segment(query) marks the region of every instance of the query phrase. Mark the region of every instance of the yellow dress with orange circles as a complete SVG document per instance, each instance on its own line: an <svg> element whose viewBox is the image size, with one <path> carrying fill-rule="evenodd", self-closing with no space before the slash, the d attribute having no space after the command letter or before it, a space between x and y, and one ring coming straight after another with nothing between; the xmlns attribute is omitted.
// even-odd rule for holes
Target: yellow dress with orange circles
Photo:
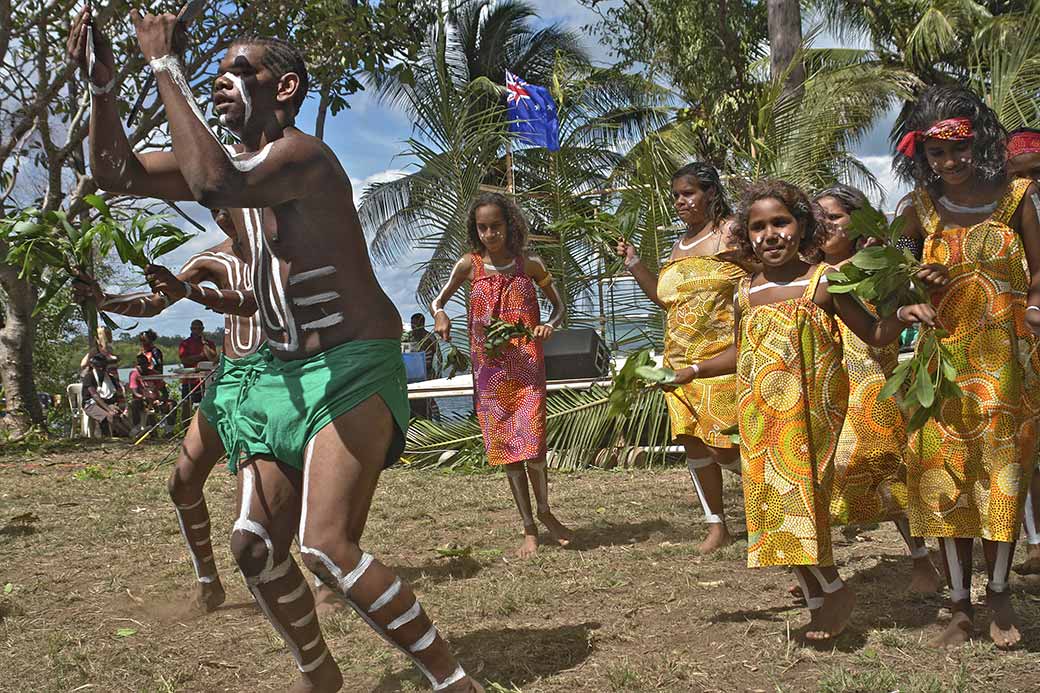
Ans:
<svg viewBox="0 0 1040 693"><path fill-rule="evenodd" d="M677 370L713 357L730 347L734 341L733 298L736 285L747 273L739 266L714 255L683 257L668 263L661 270L657 287L658 297L667 310L664 346L664 365ZM719 448L733 448L734 444L728 436L719 432L736 424L736 377L731 375L693 381L665 394L673 438L683 435L701 439L708 445Z"/></svg>
<svg viewBox="0 0 1040 693"><path fill-rule="evenodd" d="M801 297L754 307L750 306L750 276L739 284L738 298L742 312L738 345L737 373L740 389L738 411L748 543L748 566L833 565L830 529L830 505L834 454L847 407L848 381L843 362L841 340L837 321L812 300L826 266L820 264Z"/></svg>
<svg viewBox="0 0 1040 693"><path fill-rule="evenodd" d="M843 323L839 321L845 365L849 381L848 406L834 458L834 478L830 509L832 525L849 525L866 524L905 517L907 502L907 469L904 457L907 438L905 419L894 397L879 402L877 396L898 363L898 344L877 348L868 345Z"/></svg>
<svg viewBox="0 0 1040 693"><path fill-rule="evenodd" d="M1031 181L1013 181L991 218L967 228L944 228L928 193L918 188L912 196L925 236L923 261L947 265L951 282L932 296L940 324L950 333L942 342L950 351L964 397L945 401L936 419L930 420L908 444L909 518L914 536L963 537L1008 542L1016 540L1036 447L1036 360L1031 337L1024 322L1025 298L1028 286L1020 237L1008 224Z"/></svg>

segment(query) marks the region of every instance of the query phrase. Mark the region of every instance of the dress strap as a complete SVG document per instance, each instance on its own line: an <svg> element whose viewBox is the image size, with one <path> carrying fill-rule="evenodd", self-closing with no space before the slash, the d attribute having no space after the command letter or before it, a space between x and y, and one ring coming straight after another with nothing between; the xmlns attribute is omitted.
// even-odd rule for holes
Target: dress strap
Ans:
<svg viewBox="0 0 1040 693"><path fill-rule="evenodd" d="M819 263L810 278L803 294L803 299L810 301L813 301L817 288L822 278L829 268L829 266L825 263Z"/></svg>
<svg viewBox="0 0 1040 693"><path fill-rule="evenodd" d="M746 314L750 309L750 290L753 274L747 274L737 283L737 298L738 304L742 312Z"/></svg>
<svg viewBox="0 0 1040 693"><path fill-rule="evenodd" d="M926 238L936 233L941 227L941 220L932 200L926 189L922 187L916 187L911 194L914 207L922 226L923 236Z"/></svg>
<svg viewBox="0 0 1040 693"><path fill-rule="evenodd" d="M992 220L1005 225L1010 225L1010 220L1019 207L1026 192L1032 182L1030 179L1015 179L1010 184L1007 191L1000 200L997 207L991 218Z"/></svg>

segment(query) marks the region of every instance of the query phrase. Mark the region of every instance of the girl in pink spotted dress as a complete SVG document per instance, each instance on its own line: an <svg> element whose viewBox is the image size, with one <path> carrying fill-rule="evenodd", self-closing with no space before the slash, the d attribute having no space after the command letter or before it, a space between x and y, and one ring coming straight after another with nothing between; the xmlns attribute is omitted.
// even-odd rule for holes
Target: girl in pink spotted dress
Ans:
<svg viewBox="0 0 1040 693"><path fill-rule="evenodd" d="M565 307L542 260L526 252L527 224L515 203L504 195L488 192L477 197L468 214L468 234L474 251L464 256L455 264L448 282L432 303L436 334L448 341L452 325L444 307L465 281L471 281L468 314L473 372L475 410L482 431L489 465L505 465L507 478L524 526L524 540L517 554L524 558L537 552L538 534L532 510L529 483L536 500L536 518L548 529L557 543L565 547L570 542L571 532L554 517L549 507L546 462L546 383L542 342L549 337L564 317ZM494 318L527 326L535 336L534 340L513 339L493 358L486 355L484 347L487 327ZM548 321L542 324L535 286L539 286L554 308Z"/></svg>

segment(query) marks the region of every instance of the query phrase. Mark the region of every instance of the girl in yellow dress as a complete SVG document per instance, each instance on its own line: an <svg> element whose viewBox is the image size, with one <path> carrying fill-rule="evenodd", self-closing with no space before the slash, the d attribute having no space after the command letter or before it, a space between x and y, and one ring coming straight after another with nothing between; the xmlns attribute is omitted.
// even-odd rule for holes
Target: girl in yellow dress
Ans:
<svg viewBox="0 0 1040 693"><path fill-rule="evenodd" d="M950 353L964 397L945 402L939 414L909 440L908 479L910 524L914 535L940 537L954 615L935 645L956 645L968 640L973 630L970 588L974 539L981 538L989 577L986 594L991 613L990 634L997 647L1011 647L1020 640L1007 581L1035 456L1036 383L1030 334L1040 331L1040 201L1034 182L1008 179L1005 168L1005 134L994 112L973 93L961 87L931 87L921 94L900 125L896 170L904 179L914 181L918 187L901 202L899 212L905 221L903 243L928 261L947 265L950 281L946 288L932 296L941 326L950 333L942 342ZM1030 281L1022 259L1028 261Z"/></svg>
<svg viewBox="0 0 1040 693"><path fill-rule="evenodd" d="M734 236L747 259L759 261L764 268L740 281L734 312L735 344L716 356L676 371L676 385L736 372L738 379L738 416L748 540L748 567L792 566L811 610L808 639L821 640L836 636L846 627L856 599L834 568L830 537L830 503L834 455L847 404L848 387L836 314L865 342L875 347L894 342L908 323L931 322L935 311L928 305L903 306L896 315L883 320L875 317L850 296L829 294L826 285L827 266L802 259L818 257L822 221L803 191L786 182L768 180L754 183L744 196L737 215Z"/></svg>
<svg viewBox="0 0 1040 693"><path fill-rule="evenodd" d="M849 378L849 401L845 420L838 439L834 462L834 482L830 508L832 526L873 524L888 520L893 521L908 547L913 563L910 592L935 593L941 585L923 538L912 536L907 515L907 469L904 457L907 442L906 421L897 401L893 397L880 402L877 396L897 364L898 346L893 344L880 348L871 347L858 337L842 321L839 325L843 346L844 362ZM861 191L850 186L839 184L817 193L813 200L821 208L828 230L822 244L825 262L837 268L849 261L856 251L846 232L853 212L866 206L867 200Z"/></svg>
<svg viewBox="0 0 1040 693"><path fill-rule="evenodd" d="M687 228L677 241L657 277L641 263L635 247L621 241L616 250L647 297L667 311L664 344L664 365L677 370L722 352L733 344L733 289L746 272L735 256L727 232L731 213L716 169L704 163L691 163L679 169L672 176L671 185L676 212ZM725 520L722 487L722 468L739 473L738 451L728 436L719 432L736 424L736 382L732 374L686 384L666 394L672 437L684 446L689 471L708 525L708 536L698 549L707 554L732 542Z"/></svg>

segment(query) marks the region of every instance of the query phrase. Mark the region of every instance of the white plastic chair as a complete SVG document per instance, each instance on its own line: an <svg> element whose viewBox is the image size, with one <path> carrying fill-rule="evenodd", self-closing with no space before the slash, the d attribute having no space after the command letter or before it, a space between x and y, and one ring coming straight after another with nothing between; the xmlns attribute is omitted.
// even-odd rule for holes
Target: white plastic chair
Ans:
<svg viewBox="0 0 1040 693"><path fill-rule="evenodd" d="M73 425L70 430L70 437L75 437L76 433L76 421L78 416L79 422L79 435L83 437L92 438L101 438L101 433L97 422L89 417L83 410L82 405L82 383L72 383L67 386L66 390L67 396L73 419Z"/></svg>

